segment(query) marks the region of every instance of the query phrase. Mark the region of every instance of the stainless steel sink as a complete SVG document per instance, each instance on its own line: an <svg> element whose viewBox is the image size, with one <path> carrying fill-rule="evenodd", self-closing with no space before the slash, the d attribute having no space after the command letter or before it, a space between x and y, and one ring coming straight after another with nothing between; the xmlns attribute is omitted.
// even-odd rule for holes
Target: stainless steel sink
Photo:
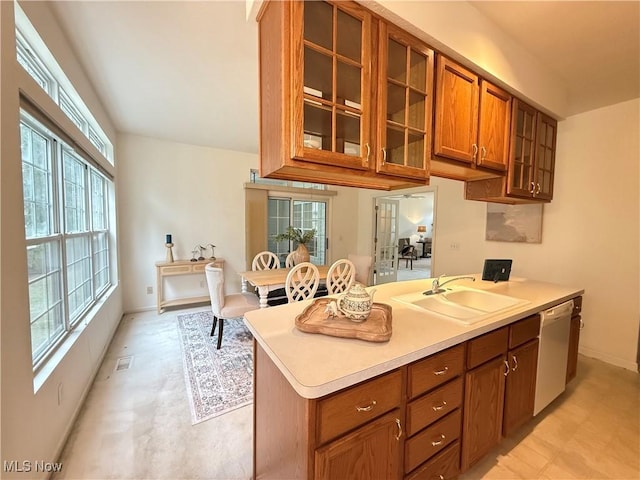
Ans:
<svg viewBox="0 0 640 480"><path fill-rule="evenodd" d="M468 324L476 323L498 313L517 307L526 305L529 301L483 290L472 289L465 287L452 287L443 293L427 296L420 292L392 297L395 300L424 311Z"/></svg>

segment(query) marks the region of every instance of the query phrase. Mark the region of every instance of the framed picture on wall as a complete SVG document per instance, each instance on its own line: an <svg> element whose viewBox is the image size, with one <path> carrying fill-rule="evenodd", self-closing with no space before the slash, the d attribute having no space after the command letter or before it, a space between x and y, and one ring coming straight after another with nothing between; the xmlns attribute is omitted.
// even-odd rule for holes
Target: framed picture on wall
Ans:
<svg viewBox="0 0 640 480"><path fill-rule="evenodd" d="M542 243L542 224L543 204L511 205L506 205L487 202L486 240L491 241L534 243Z"/></svg>

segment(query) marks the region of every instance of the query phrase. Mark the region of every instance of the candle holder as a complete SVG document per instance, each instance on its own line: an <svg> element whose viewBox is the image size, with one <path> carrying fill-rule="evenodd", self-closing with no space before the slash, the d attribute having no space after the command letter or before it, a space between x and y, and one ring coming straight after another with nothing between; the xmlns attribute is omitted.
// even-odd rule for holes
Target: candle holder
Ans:
<svg viewBox="0 0 640 480"><path fill-rule="evenodd" d="M200 245L199 244L196 248L198 249L199 253L199 255L197 259L198 261L202 261L205 259L203 255L203 251L207 248Z"/></svg>
<svg viewBox="0 0 640 480"><path fill-rule="evenodd" d="M210 260L214 261L216 258L214 254L214 251L215 245L211 244L209 244L206 246L211 248L211 253Z"/></svg>
<svg viewBox="0 0 640 480"><path fill-rule="evenodd" d="M192 262L197 262L198 260L197 255L198 255L200 250L199 249L197 245L192 251L192 258L189 260Z"/></svg>
<svg viewBox="0 0 640 480"><path fill-rule="evenodd" d="M173 253L172 251L172 247L175 245L172 243L165 243L166 249L167 247L166 256L166 262L169 263L173 263L174 261Z"/></svg>

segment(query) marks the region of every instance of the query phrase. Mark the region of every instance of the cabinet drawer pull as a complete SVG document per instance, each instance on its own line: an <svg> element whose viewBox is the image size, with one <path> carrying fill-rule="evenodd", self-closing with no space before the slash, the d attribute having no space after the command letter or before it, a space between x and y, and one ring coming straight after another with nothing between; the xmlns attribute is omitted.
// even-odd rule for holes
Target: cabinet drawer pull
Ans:
<svg viewBox="0 0 640 480"><path fill-rule="evenodd" d="M529 193L531 193L533 196L535 193L535 183L533 182L531 182L531 190L530 188Z"/></svg>
<svg viewBox="0 0 640 480"><path fill-rule="evenodd" d="M441 474L439 474L438 477L439 480L445 480L445 477Z"/></svg>
<svg viewBox="0 0 640 480"><path fill-rule="evenodd" d="M431 442L434 447L442 445L445 439L446 438L444 434L441 434L439 440L433 441Z"/></svg>
<svg viewBox="0 0 640 480"><path fill-rule="evenodd" d="M475 164L475 162L477 157L478 149L477 145L475 143L473 144L472 145L472 149L473 153L472 154L472 159Z"/></svg>
<svg viewBox="0 0 640 480"><path fill-rule="evenodd" d="M447 404L447 402L445 401L441 401L443 402L439 405L436 405L432 406L432 409L435 411L439 411L445 408Z"/></svg>
<svg viewBox="0 0 640 480"><path fill-rule="evenodd" d="M580 322L580 329L583 329L585 325L583 320L582 319L581 317Z"/></svg>
<svg viewBox="0 0 640 480"><path fill-rule="evenodd" d="M516 371L518 367L518 364L517 359L515 355L514 356L513 354L512 359L514 363L514 368L513 366L512 371Z"/></svg>
<svg viewBox="0 0 640 480"><path fill-rule="evenodd" d="M505 377L509 374L510 368L510 367L507 361L506 360L504 361L505 369L504 375Z"/></svg>
<svg viewBox="0 0 640 480"><path fill-rule="evenodd" d="M445 365L444 369L436 371L433 372L434 375L439 376L446 374L448 371L448 367L446 366Z"/></svg>
<svg viewBox="0 0 640 480"><path fill-rule="evenodd" d="M387 157L387 153L386 148L383 147L382 149L383 155L383 163L386 163Z"/></svg>
<svg viewBox="0 0 640 480"><path fill-rule="evenodd" d="M398 428L398 433L395 437L395 439L399 441L403 433L403 431L401 425L400 419L396 418L395 420Z"/></svg>
<svg viewBox="0 0 640 480"><path fill-rule="evenodd" d="M536 195L540 193L541 189L540 185L539 183L535 184L537 185L536 191L535 193Z"/></svg>
<svg viewBox="0 0 640 480"><path fill-rule="evenodd" d="M369 162L371 150L369 143L367 143L365 144L367 152L366 158L366 161Z"/></svg>
<svg viewBox="0 0 640 480"><path fill-rule="evenodd" d="M367 412L371 411L376 404L377 402L374 400L372 400L370 404L368 406L364 407L362 407L356 406L356 410L359 412Z"/></svg>
<svg viewBox="0 0 640 480"><path fill-rule="evenodd" d="M486 158L487 153L487 149L483 146L481 148L482 155L481 153L481 161L484 162Z"/></svg>

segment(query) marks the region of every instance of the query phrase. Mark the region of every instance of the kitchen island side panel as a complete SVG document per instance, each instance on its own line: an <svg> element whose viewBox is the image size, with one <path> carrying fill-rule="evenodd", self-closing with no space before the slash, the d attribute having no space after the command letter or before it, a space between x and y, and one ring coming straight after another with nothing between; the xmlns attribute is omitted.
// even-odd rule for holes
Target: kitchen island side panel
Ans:
<svg viewBox="0 0 640 480"><path fill-rule="evenodd" d="M254 339L254 479L301 479L312 478L313 459L308 457L310 439L315 433L307 426L315 424L315 418L310 417L315 410L315 401L305 399L299 396L259 344Z"/></svg>

